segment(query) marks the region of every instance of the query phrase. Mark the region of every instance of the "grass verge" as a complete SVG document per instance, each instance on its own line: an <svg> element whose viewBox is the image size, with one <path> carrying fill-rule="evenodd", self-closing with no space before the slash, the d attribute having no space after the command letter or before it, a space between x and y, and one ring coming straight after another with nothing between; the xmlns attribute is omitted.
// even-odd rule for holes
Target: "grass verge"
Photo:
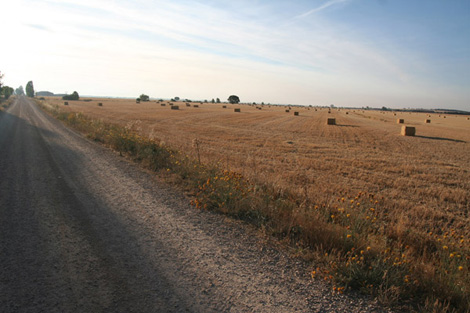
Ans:
<svg viewBox="0 0 470 313"><path fill-rule="evenodd" d="M15 99L14 97L10 97L10 98L6 100L2 99L0 99L0 114L4 112L13 102Z"/></svg>
<svg viewBox="0 0 470 313"><path fill-rule="evenodd" d="M457 230L423 235L402 227L391 227L388 218L389 210L382 199L370 193L362 192L354 195L344 194L333 195L328 203L318 203L307 195L301 198L273 185L261 184L246 179L240 174L225 170L216 165L201 164L198 159L164 145L157 141L142 137L129 129L89 118L79 113L63 113L58 106L51 106L39 100L40 105L58 119L80 131L93 140L98 141L132 158L151 170L161 173L193 194L192 204L196 208L215 211L247 221L264 229L270 234L290 244L298 255L315 261L318 266L312 271L311 275L331 282L333 291L341 293L348 289L355 289L373 295L382 303L388 305L406 302L415 310L423 312L466 312L470 306L470 239L462 237Z"/></svg>

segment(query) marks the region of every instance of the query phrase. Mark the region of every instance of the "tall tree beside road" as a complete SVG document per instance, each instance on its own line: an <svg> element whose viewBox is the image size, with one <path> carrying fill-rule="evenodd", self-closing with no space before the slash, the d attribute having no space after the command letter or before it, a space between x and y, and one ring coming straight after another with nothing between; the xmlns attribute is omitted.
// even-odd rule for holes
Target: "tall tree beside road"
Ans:
<svg viewBox="0 0 470 313"><path fill-rule="evenodd" d="M26 95L29 97L34 97L34 91L33 82L31 81L29 81L26 86Z"/></svg>
<svg viewBox="0 0 470 313"><path fill-rule="evenodd" d="M13 94L14 90L12 87L7 86L3 86L1 90L0 95L3 95L5 99L7 99Z"/></svg>

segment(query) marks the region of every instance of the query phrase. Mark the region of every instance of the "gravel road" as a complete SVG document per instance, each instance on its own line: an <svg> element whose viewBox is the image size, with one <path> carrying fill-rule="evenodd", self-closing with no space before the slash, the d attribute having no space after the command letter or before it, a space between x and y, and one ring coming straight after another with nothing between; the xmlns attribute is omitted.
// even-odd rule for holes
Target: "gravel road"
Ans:
<svg viewBox="0 0 470 313"><path fill-rule="evenodd" d="M153 175L142 170L111 151L84 138L42 112L27 97L20 97L0 118L0 312L386 312L369 300L355 295L335 295L320 281L311 281L307 267L302 262L294 260L263 241L252 228L219 215L195 210L182 195L157 180Z"/></svg>

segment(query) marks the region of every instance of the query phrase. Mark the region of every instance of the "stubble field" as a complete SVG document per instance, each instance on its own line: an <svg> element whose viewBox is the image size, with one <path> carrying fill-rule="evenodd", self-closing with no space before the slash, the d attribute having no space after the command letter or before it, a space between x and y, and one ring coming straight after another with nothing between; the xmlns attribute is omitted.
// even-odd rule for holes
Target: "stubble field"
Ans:
<svg viewBox="0 0 470 313"><path fill-rule="evenodd" d="M218 163L220 167L239 173L252 182L270 185L278 192L295 196L305 211L321 206L340 215L361 202L370 201L371 213L363 217L371 222L387 221L379 227L386 238L367 239L368 249L380 251L386 247L388 238L397 242L404 252L423 264L421 271L435 271L429 265L442 247L453 259L453 248L463 263L455 263L454 270L468 272L470 237L470 121L467 116L338 109L292 107L288 113L287 107L197 103L174 103L153 101L136 104L135 100L113 99L94 99L90 101L69 101L66 107L59 98L48 98L47 103L59 105L62 110L82 113L93 118L120 125L184 152L196 160L200 154L201 162L211 164ZM402 125L416 126L416 137L406 137L399 135ZM293 216L291 224L307 225L306 214ZM327 118L336 118L337 125L326 125ZM171 104L179 105L179 110L170 110ZM336 214L331 214L331 221L335 223ZM399 118L404 120L404 124L396 123ZM241 112L235 113L233 108L240 108Z"/></svg>
<svg viewBox="0 0 470 313"><path fill-rule="evenodd" d="M164 107L154 101L137 104L131 100L97 99L91 102L71 101L63 108L131 128L144 135L166 143L196 157L193 139L200 141L201 162L219 162L226 168L237 172L252 180L271 183L282 189L308 195L318 202L328 202L342 194L355 194L359 192L368 192L384 197L391 209L399 214L403 226L431 231L433 226L441 228L453 227L469 236L470 174L470 122L466 116L459 116L418 113L401 113L355 110L320 109L294 108L287 114L286 107L264 106L260 110L253 106L222 104L198 104L199 108L186 107L184 103L177 103L179 110L171 110L168 104ZM404 119L405 125L416 126L417 132L415 137L400 136L401 124L397 124L397 118ZM337 125L325 125L328 117L336 118ZM234 108L241 108L241 113L234 113ZM64 104L61 100L52 98L59 104ZM431 124L425 124L425 119L431 119ZM96 106L98 102L104 103L102 107ZM294 111L298 111L300 116L294 116Z"/></svg>

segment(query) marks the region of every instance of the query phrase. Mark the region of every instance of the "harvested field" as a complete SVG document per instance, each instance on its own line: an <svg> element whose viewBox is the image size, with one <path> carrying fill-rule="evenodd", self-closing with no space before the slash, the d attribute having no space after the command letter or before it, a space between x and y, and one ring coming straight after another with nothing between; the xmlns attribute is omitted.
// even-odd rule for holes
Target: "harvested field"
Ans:
<svg viewBox="0 0 470 313"><path fill-rule="evenodd" d="M199 139L201 160L208 163L218 162L224 167L240 173L253 180L273 184L280 189L307 196L316 203L329 203L341 195L369 192L382 197L400 228L425 232L453 228L469 239L470 169L470 124L465 116L449 116L445 119L432 113L433 125L424 123L428 114L355 110L348 113L344 110L317 109L313 110L301 109L301 116L285 115L286 107L264 106L262 111L250 106L244 106L241 115L225 110L218 104L202 104L199 109L185 107L181 102L179 113L151 102L136 104L133 100L113 99L96 99L92 102L69 101L69 106L62 109L81 113L125 126L189 153L195 152L192 143L195 138ZM419 137L400 137L401 125L396 124L397 118L405 117L408 125L416 127ZM337 127L326 125L327 118L336 118ZM61 104L60 98L47 98L50 103ZM98 102L104 103L102 107L96 107Z"/></svg>

